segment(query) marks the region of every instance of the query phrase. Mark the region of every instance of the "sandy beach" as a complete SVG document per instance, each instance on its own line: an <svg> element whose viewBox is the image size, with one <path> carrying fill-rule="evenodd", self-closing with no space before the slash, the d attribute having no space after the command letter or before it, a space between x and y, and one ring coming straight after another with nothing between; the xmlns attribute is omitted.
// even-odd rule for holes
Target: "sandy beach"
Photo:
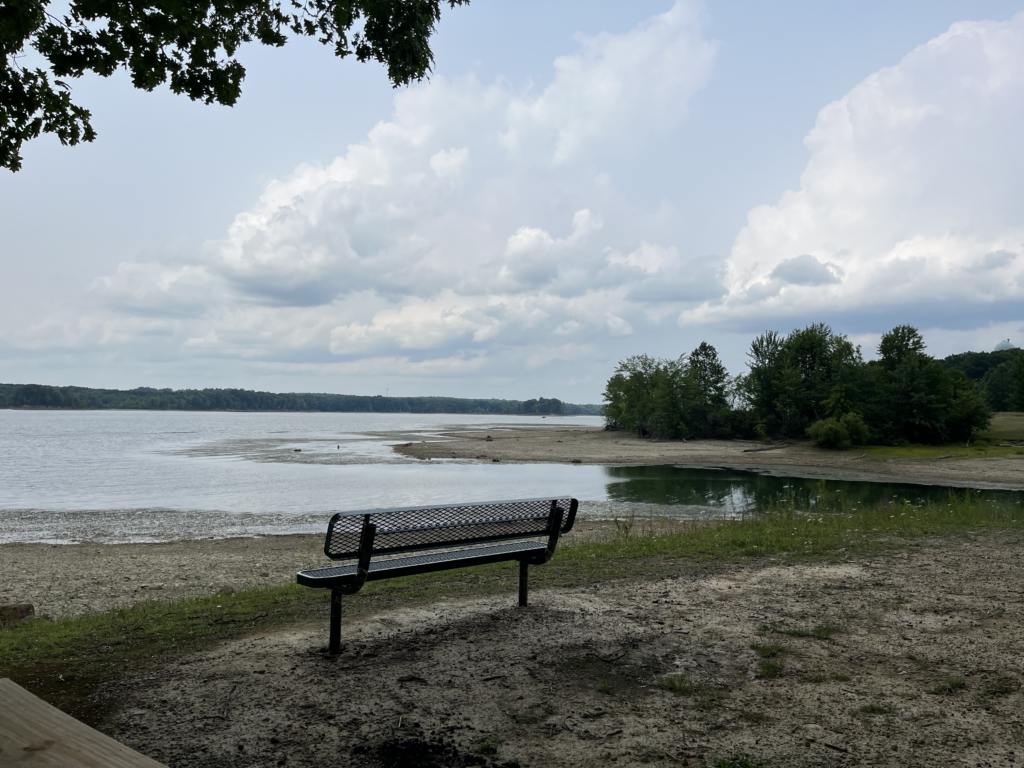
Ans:
<svg viewBox="0 0 1024 768"><path fill-rule="evenodd" d="M669 464L695 468L727 467L802 478L897 482L995 489L1024 490L1024 455L1011 454L989 457L922 459L896 457L879 460L865 457L858 451L827 451L803 442L773 450L753 450L765 447L755 442L714 440L674 441L641 440L627 433L594 427L522 428L445 432L442 440L410 442L395 446L395 452L422 460L445 459L464 459L506 462L543 462L617 465L646 465Z"/></svg>

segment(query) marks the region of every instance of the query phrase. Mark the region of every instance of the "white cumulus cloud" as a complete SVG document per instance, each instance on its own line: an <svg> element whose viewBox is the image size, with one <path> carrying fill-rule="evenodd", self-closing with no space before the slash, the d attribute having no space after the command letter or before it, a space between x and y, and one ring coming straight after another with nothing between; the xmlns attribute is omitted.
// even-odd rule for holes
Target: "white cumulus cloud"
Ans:
<svg viewBox="0 0 1024 768"><path fill-rule="evenodd" d="M1024 116L1024 13L1006 22L962 22L908 54L897 65L875 72L840 99L823 108L805 142L812 154L797 190L786 192L778 203L751 209L726 262L726 297L683 312L679 322L733 321L744 318L807 317L827 311L872 312L904 311L925 301L938 306L951 301L964 313L982 317L992 305L1024 299L1024 224L1019 213L1024 191L1024 143L1020 139Z"/></svg>
<svg viewBox="0 0 1024 768"><path fill-rule="evenodd" d="M689 98L708 81L717 45L703 37L698 0L678 0L671 9L622 34L580 36L577 52L556 59L551 83L538 91L515 88L501 80L487 86L471 76L454 79L439 77L396 94L393 115L328 164L299 166L290 177L272 182L249 209L238 214L222 240L209 243L191 262L128 264L94 282L94 292L124 330L141 314L167 318L172 342L196 353L265 357L294 352L333 356L354 371L378 369L353 367L360 358L425 373L428 359L447 361L435 370L494 365L499 358L534 368L584 353L602 339L628 336L666 302L676 312L687 303L720 293L717 273L692 269L673 244L637 240L630 212L622 206L609 176L596 171L604 158L627 152L647 135L670 129L685 115ZM652 281L672 290L650 291Z"/></svg>

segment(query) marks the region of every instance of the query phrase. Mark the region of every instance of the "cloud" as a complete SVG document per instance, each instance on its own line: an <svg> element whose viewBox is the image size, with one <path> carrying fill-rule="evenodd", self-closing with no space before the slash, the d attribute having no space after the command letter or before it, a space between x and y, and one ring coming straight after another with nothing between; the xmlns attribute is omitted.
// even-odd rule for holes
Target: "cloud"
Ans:
<svg viewBox="0 0 1024 768"><path fill-rule="evenodd" d="M887 314L925 305L951 307L981 319L997 304L1024 299L1024 274L1017 258L1024 250L1024 225L1018 212L1024 191L1024 146L1018 136L1024 120L1024 13L1007 22L962 22L908 54L897 65L875 72L840 99L823 108L805 142L812 154L797 190L786 192L777 204L751 209L726 261L726 296L681 313L680 323L741 323L781 318L799 320L838 312Z"/></svg>
<svg viewBox="0 0 1024 768"><path fill-rule="evenodd" d="M222 240L208 243L192 260L125 264L94 282L93 293L107 315L103 321L126 333L142 317L166 318L170 342L186 353L257 358L322 352L354 365L360 359L394 361L419 359L462 360L484 367L514 360L529 367L549 364L650 323L662 304L675 313L688 303L721 293L720 270L699 268L672 244L636 237L635 213L599 166L603 161L634 152L647 136L670 129L684 117L690 97L708 81L717 45L703 37L697 0L682 0L626 33L579 36L575 53L556 59L552 79L542 90L517 89L502 80L486 85L472 77L440 78L396 93L392 115L327 165L301 165L288 177L270 183L253 206L237 215Z"/></svg>
<svg viewBox="0 0 1024 768"><path fill-rule="evenodd" d="M671 128L685 113L689 97L704 85L710 75L718 45L703 38L700 20L701 6L690 2L678 2L666 13L653 17L624 35L577 36L581 51L574 55L558 57L555 62L556 78L537 98L523 97L510 100L508 107L508 128L502 135L502 143L512 151L536 150L539 143L552 163L561 164L578 157L589 145L640 138L650 130Z"/></svg>
<svg viewBox="0 0 1024 768"><path fill-rule="evenodd" d="M809 254L803 254L780 262L772 271L769 277L782 282L794 285L814 286L841 282L842 269L831 262L825 264Z"/></svg>

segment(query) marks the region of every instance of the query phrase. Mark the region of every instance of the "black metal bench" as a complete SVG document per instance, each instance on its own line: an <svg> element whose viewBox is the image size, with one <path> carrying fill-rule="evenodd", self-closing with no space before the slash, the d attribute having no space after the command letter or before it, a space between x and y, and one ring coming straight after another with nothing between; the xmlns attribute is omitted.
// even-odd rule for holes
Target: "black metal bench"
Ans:
<svg viewBox="0 0 1024 768"><path fill-rule="evenodd" d="M329 653L340 653L341 595L358 593L365 582L415 574L507 561L519 561L519 605L527 605L528 566L543 564L553 556L559 536L572 530L578 507L577 499L536 499L336 513L329 522L324 551L331 560L352 561L346 564L300 571L297 575L297 583L314 588L332 589Z"/></svg>

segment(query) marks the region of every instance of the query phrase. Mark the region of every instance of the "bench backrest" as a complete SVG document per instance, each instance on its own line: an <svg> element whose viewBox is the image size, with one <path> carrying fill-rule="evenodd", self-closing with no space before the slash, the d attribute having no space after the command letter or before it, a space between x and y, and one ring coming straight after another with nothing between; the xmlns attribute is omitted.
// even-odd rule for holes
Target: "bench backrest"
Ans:
<svg viewBox="0 0 1024 768"><path fill-rule="evenodd" d="M549 530L554 505L560 512L561 523L558 534L565 534L572 530L579 502L571 498L555 499L547 498L349 512L336 513L330 520L324 550L326 555L333 560L358 558L364 527L368 523L375 526L372 549L374 555L463 546L481 543L549 536L555 532Z"/></svg>

